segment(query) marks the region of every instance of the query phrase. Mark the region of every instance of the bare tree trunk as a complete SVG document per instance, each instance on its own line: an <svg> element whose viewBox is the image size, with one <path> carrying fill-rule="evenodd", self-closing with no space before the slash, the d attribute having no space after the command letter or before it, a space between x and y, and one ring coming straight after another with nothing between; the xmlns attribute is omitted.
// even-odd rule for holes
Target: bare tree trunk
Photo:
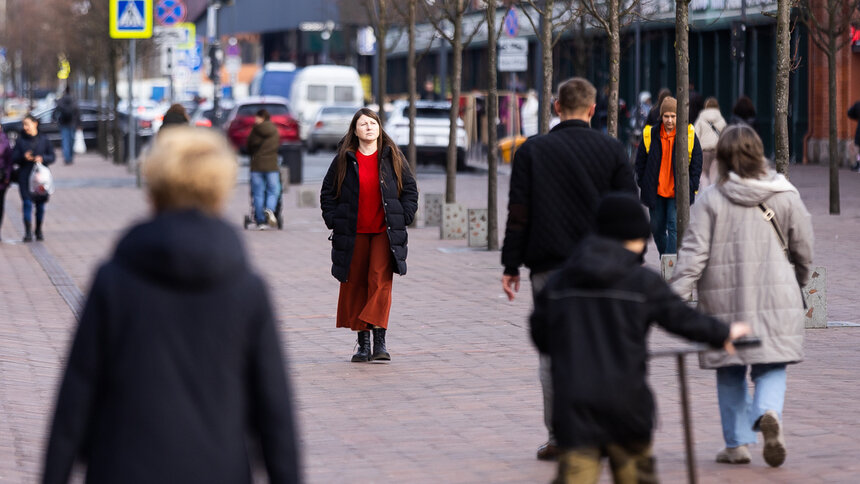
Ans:
<svg viewBox="0 0 860 484"><path fill-rule="evenodd" d="M544 134L548 132L551 113L549 100L553 97L552 91L553 71L553 38L552 30L553 24L552 20L553 6L554 0L546 0L541 18L540 29L540 42L542 51L543 63L543 76L542 97L544 100L540 107L539 124L539 133Z"/></svg>
<svg viewBox="0 0 860 484"><path fill-rule="evenodd" d="M609 95L607 105L608 114L607 125L609 135L618 138L618 105L620 73L620 59L621 61L620 39L619 0L608 0L609 13L609 22L610 30L608 33L610 61L609 90Z"/></svg>
<svg viewBox="0 0 860 484"><path fill-rule="evenodd" d="M677 118L674 154L675 196L677 219L677 247L680 248L684 233L689 223L690 196L689 189L689 165L688 142L689 107L689 45L688 32L689 10L689 0L677 0L676 5L676 48Z"/></svg>
<svg viewBox="0 0 860 484"><path fill-rule="evenodd" d="M417 114L416 102L417 96L416 62L415 41L416 7L417 0L409 0L408 11L408 36L407 73L410 105L408 114L409 120L409 139L407 151L407 156L413 175L417 170L417 148L415 142L415 121Z"/></svg>
<svg viewBox="0 0 860 484"><path fill-rule="evenodd" d="M836 54L837 50L836 45L836 37L831 34L828 43L829 51L827 52L828 66L828 89L829 97L828 101L829 115L829 147L830 169L829 213L832 215L840 215L839 173L840 159L838 153L836 109Z"/></svg>
<svg viewBox="0 0 860 484"><path fill-rule="evenodd" d="M775 163L777 172L783 174L788 177L789 150L788 125L789 78L790 70L790 18L791 0L778 0L777 11L777 35L776 44L777 66L775 92Z"/></svg>
<svg viewBox="0 0 860 484"><path fill-rule="evenodd" d="M110 108L112 115L111 131L113 140L113 163L118 164L123 163L124 155L125 138L122 134L120 128L120 122L118 110L117 75L119 52L118 54L116 41L109 40L109 49L108 53L109 63L108 71L109 77Z"/></svg>
<svg viewBox="0 0 860 484"><path fill-rule="evenodd" d="M498 232L498 202L497 198L498 182L498 160L496 148L497 142L497 132L495 128L495 121L498 115L497 68L497 43L495 22L496 6L494 1L488 1L487 6L488 58L488 80L486 104L486 112L488 143L488 219L487 224L488 250L494 251L499 249Z"/></svg>
<svg viewBox="0 0 860 484"><path fill-rule="evenodd" d="M458 162L457 129L457 120L459 116L459 101L461 90L462 64L462 28L463 12L462 3L466 0L457 0L456 9L457 13L453 27L453 33L452 52L453 62L451 77L451 91L452 95L449 119L450 123L449 138L449 144L447 152L446 189L446 203L456 203L456 178Z"/></svg>

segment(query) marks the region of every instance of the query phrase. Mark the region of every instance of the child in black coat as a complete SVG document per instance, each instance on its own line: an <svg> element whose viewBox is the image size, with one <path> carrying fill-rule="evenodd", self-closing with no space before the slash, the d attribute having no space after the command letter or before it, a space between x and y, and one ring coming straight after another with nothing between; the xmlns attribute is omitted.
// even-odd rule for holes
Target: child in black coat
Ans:
<svg viewBox="0 0 860 484"><path fill-rule="evenodd" d="M633 196L614 194L606 197L599 206L597 216L597 233L586 237L561 269L552 276L535 301L535 309L530 320L532 337L539 351L551 357L554 394L553 426L560 446L566 450L559 463L558 483L586 483L599 481L601 457L609 457L615 482L657 482L651 448L655 408L652 394L647 384L647 334L653 321L671 332L716 347L724 346L732 352L731 341L749 333L749 327L743 323L726 324L696 311L674 293L658 274L641 265L650 232L649 222L640 203Z"/></svg>

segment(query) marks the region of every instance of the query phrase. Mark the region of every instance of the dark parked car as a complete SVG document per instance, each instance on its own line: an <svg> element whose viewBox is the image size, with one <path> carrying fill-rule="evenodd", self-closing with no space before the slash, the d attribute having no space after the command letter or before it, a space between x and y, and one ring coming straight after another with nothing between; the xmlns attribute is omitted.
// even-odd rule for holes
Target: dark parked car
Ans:
<svg viewBox="0 0 860 484"><path fill-rule="evenodd" d="M82 100L79 104L80 116L80 127L83 131L84 139L88 148L95 147L98 141L97 136L99 113L98 104ZM50 139L55 146L59 147L62 143L58 121L58 110L53 106L32 113L39 121L39 131ZM13 144L23 130L22 125L23 116L12 118L4 119L2 126L8 137Z"/></svg>

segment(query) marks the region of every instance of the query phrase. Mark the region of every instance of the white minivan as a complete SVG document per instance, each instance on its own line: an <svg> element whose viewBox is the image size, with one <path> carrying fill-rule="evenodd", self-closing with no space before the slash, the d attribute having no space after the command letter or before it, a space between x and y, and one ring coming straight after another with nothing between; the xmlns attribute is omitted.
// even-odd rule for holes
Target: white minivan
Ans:
<svg viewBox="0 0 860 484"><path fill-rule="evenodd" d="M354 67L331 65L315 65L303 68L296 75L292 83L290 99L291 108L297 117L299 122L301 139L306 141L312 124L319 109L325 105L335 105L359 108L363 106L364 93L358 72Z"/></svg>

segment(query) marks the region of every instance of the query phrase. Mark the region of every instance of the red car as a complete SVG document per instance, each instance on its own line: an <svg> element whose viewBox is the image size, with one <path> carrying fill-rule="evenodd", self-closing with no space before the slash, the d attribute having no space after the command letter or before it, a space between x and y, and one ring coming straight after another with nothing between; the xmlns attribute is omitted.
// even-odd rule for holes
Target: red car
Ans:
<svg viewBox="0 0 860 484"><path fill-rule="evenodd" d="M236 149L241 153L246 153L247 139L254 124L255 114L261 109L266 109L270 115L270 119L279 130L281 145L301 144L298 122L291 113L287 99L276 96L255 96L237 102L225 121L227 137Z"/></svg>

